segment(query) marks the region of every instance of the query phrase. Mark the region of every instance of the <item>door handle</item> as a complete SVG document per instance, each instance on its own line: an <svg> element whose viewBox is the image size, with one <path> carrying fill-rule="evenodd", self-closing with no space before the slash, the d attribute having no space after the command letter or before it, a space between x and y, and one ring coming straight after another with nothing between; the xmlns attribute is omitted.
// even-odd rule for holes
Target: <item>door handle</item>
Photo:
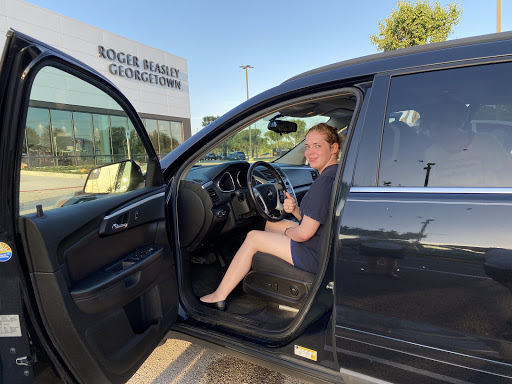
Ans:
<svg viewBox="0 0 512 384"><path fill-rule="evenodd" d="M124 229L128 227L128 223L119 224L115 223L112 226L112 230L115 230Z"/></svg>

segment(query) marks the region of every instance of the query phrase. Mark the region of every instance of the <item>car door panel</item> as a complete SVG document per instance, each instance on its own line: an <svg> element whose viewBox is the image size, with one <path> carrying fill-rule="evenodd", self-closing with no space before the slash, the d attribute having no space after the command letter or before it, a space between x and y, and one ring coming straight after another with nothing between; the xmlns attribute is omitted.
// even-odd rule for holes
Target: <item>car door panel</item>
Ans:
<svg viewBox="0 0 512 384"><path fill-rule="evenodd" d="M139 367L166 332L165 324L175 319L177 310L176 306L177 294L173 287L172 277L165 279L130 303L122 307L116 307L99 313L89 314L83 312L75 304L67 290L62 270L52 274L34 274L32 278L41 308L44 322L57 351L71 369L75 377L79 382L125 382L134 372L134 366ZM163 313L165 307L170 308L167 312Z"/></svg>
<svg viewBox="0 0 512 384"><path fill-rule="evenodd" d="M118 262L107 268L100 270L73 287L70 293L75 303L83 312L90 313L95 313L104 311L112 307L126 304L134 300L158 281L160 271L169 267L164 260L162 247L155 245L149 245L134 252Z"/></svg>
<svg viewBox="0 0 512 384"><path fill-rule="evenodd" d="M113 198L106 198L87 203L87 209L80 209L80 204L46 212L42 218L35 214L20 218L20 231L31 268L31 275L38 291L46 293L39 297L45 310L45 319L54 331L62 334L55 337L59 341L75 337L87 343L93 352L93 357L103 361L108 369L118 374L125 368L132 366L163 334L169 318L175 318L177 311L177 294L171 283L176 281L173 258L166 240L162 189L158 188L149 194L138 193L134 202L127 194ZM101 236L99 228L110 220L129 215L128 227L120 232ZM82 323L83 327L62 328L60 322L64 313L68 315L69 321L75 324ZM67 355L76 350L76 343L71 343L69 351L64 344L62 352ZM107 207L114 203L120 207L106 212ZM138 210L145 212L135 219ZM61 302L47 299L60 297ZM123 204L119 204L122 199L127 200Z"/></svg>
<svg viewBox="0 0 512 384"><path fill-rule="evenodd" d="M120 262L127 255L135 251L143 245L153 244L154 232L157 227L156 223L140 226L106 238L98 236L98 231L92 232L81 238L64 251L63 257L65 261L64 264L72 285L76 285L96 272L100 271L106 271ZM84 254L91 256L83 257ZM109 273L112 273L112 268Z"/></svg>
<svg viewBox="0 0 512 384"><path fill-rule="evenodd" d="M122 207L104 217L104 218L100 226L99 235L104 236L114 234L154 220L156 214L162 221L164 218L162 209L164 202L164 192L162 191L161 193L155 194Z"/></svg>
<svg viewBox="0 0 512 384"><path fill-rule="evenodd" d="M73 205L59 209L46 211L42 217L32 214L26 215L20 218L20 225L26 226L25 230L35 246L44 245L49 253L56 255L56 258L45 257L31 260L31 267L40 271L51 272L64 263L64 252L59 252L58 247L63 247L67 249L78 243L80 238L85 238L89 233L97 232L105 216L132 200L142 200L149 192L145 190L137 190L129 193L115 196L110 196L106 199L99 199L87 203L86 210L82 204ZM84 261L95 258L95 254L90 254ZM76 237L70 237L68 233L73 233ZM162 188L158 186L158 193L161 193ZM36 239L42 243L36 245ZM104 254L103 257L109 257L109 254ZM44 240L52 238L52 242ZM88 274L87 270L80 273ZM68 231L61 231L65 227ZM124 247L124 243L118 246ZM104 261L108 263L109 259Z"/></svg>

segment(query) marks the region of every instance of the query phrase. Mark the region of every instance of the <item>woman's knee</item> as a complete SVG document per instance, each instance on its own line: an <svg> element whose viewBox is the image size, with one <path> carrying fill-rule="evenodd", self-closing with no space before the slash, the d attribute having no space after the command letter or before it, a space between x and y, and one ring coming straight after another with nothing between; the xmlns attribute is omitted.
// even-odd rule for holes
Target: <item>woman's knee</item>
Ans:
<svg viewBox="0 0 512 384"><path fill-rule="evenodd" d="M252 230L248 232L246 236L246 241L250 243L253 243L258 240L256 239L259 237L259 233L264 233L261 231L256 230Z"/></svg>
<svg viewBox="0 0 512 384"><path fill-rule="evenodd" d="M264 231L256 230L252 230L248 232L248 233L245 240L246 245L250 247L250 249L254 251L255 252L259 250L259 246L261 243L265 241L265 237L266 233Z"/></svg>

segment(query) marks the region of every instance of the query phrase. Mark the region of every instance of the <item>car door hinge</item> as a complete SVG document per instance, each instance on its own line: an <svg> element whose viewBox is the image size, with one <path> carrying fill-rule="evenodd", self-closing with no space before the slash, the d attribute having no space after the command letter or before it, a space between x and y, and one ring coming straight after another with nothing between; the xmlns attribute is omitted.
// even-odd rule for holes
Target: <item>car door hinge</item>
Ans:
<svg viewBox="0 0 512 384"><path fill-rule="evenodd" d="M334 288L334 282L329 282L326 287L326 289L328 289L333 290Z"/></svg>
<svg viewBox="0 0 512 384"><path fill-rule="evenodd" d="M34 354L33 356L27 356L16 358L16 365L25 366L31 366L35 363L37 362L37 358Z"/></svg>

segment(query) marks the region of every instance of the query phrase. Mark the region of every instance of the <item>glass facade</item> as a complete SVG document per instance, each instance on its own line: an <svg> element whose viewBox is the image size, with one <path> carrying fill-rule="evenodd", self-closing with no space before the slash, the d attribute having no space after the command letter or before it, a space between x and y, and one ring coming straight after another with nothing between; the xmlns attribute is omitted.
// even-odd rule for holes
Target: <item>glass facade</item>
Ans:
<svg viewBox="0 0 512 384"><path fill-rule="evenodd" d="M161 159L178 146L183 143L183 123L181 122L163 120L147 119L142 119L155 150Z"/></svg>
<svg viewBox="0 0 512 384"><path fill-rule="evenodd" d="M113 161L120 161L129 158L128 151L128 139L126 134L128 127L128 121L127 117L121 116L110 116L110 122L111 134Z"/></svg>
<svg viewBox="0 0 512 384"><path fill-rule="evenodd" d="M149 137L156 152L159 153L159 148L158 131L157 120L145 119L144 122L145 127Z"/></svg>
<svg viewBox="0 0 512 384"><path fill-rule="evenodd" d="M146 162L146 152L139 137L129 119L125 116L118 115L60 110L48 108L30 107L27 114L26 129L23 150L23 162L25 166L32 167L57 166L82 166L87 167L105 164L129 158L142 162ZM183 128L181 122L151 119L143 119L144 124L153 145L160 158L166 155L183 142Z"/></svg>
<svg viewBox="0 0 512 384"><path fill-rule="evenodd" d="M45 109L29 108L26 123L26 131L23 152L23 156L28 159L31 158L27 165L32 166L37 166L54 165L49 114L49 110Z"/></svg>
<svg viewBox="0 0 512 384"><path fill-rule="evenodd" d="M93 130L94 140L95 156L95 160L98 165L104 164L112 162L111 152L110 133L110 123L108 115L97 114L93 114Z"/></svg>
<svg viewBox="0 0 512 384"><path fill-rule="evenodd" d="M173 145L172 147L171 137L170 122L163 120L158 120L157 123L158 123L159 139L160 147L158 152L161 157L163 157L167 154L172 151Z"/></svg>
<svg viewBox="0 0 512 384"><path fill-rule="evenodd" d="M89 159L94 158L95 153L94 148L94 139L93 132L90 128L92 125L92 115L88 113L73 112L74 141L76 161L77 165L88 165Z"/></svg>
<svg viewBox="0 0 512 384"><path fill-rule="evenodd" d="M56 166L72 165L72 160L75 156L71 113L70 111L50 110L50 115L52 140L56 163Z"/></svg>
<svg viewBox="0 0 512 384"><path fill-rule="evenodd" d="M170 122L171 126L171 131L173 142L173 147L175 147L183 143L184 139L183 138L183 130L182 123L180 122L176 122L172 121Z"/></svg>

